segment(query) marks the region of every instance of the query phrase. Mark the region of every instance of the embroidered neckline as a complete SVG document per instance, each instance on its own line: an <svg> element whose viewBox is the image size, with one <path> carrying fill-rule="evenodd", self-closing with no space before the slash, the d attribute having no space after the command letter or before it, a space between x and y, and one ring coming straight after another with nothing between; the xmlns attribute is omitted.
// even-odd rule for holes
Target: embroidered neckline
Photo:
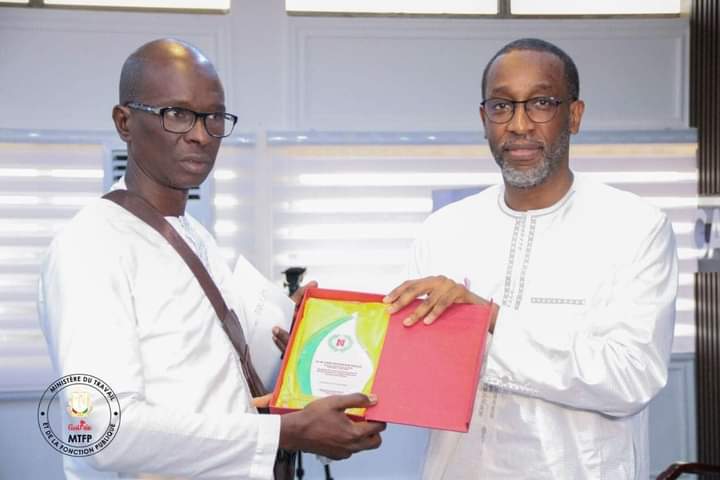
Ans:
<svg viewBox="0 0 720 480"><path fill-rule="evenodd" d="M499 186L497 200L500 210L504 213L512 217L524 217L522 216L538 217L554 213L566 205L575 192L579 181L577 174L573 172L573 182L568 191L563 197L554 204L543 209L523 211L517 211L510 208L505 201L504 197L505 189L505 184L500 184Z"/></svg>

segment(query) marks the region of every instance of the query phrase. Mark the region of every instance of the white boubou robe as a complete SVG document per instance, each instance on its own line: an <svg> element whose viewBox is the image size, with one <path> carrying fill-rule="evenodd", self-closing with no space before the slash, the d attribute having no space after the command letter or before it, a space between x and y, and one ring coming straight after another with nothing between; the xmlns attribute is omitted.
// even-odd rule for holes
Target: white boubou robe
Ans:
<svg viewBox="0 0 720 480"><path fill-rule="evenodd" d="M40 319L57 376L78 373L93 374L108 384L118 396L122 413L119 429L113 441L98 454L83 458L63 457L67 479L158 478L270 479L279 439L280 417L256 414L238 358L208 299L186 264L162 236L120 206L100 198L83 209L54 239L43 268L39 296ZM273 324L287 327L294 308L291 301L241 257L233 275L210 233L190 215L167 218L204 262L230 307L238 313L261 377L268 385L280 358L270 334ZM125 188L122 181L113 188Z"/></svg>
<svg viewBox="0 0 720 480"><path fill-rule="evenodd" d="M448 206L431 215L423 225L415 243L410 268L412 278L442 274L467 285L475 293L500 305L496 328L491 339L468 434L437 432L432 433L423 478L427 480L526 479L648 479L647 405L665 384L673 336L677 283L677 256L673 232L666 215L634 195L577 176L571 189L557 204L543 210L516 212L506 206L503 186L493 187Z"/></svg>

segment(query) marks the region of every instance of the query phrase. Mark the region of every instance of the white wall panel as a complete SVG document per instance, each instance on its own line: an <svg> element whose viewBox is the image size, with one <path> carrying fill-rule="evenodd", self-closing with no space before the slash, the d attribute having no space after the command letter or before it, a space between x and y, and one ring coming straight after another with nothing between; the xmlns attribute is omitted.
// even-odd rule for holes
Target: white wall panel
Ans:
<svg viewBox="0 0 720 480"><path fill-rule="evenodd" d="M166 35L175 36L199 45L215 62L226 85L228 108L240 115L239 128L390 130L459 130L480 128L477 116L482 68L496 49L514 38L533 35L557 42L574 57L581 71L581 90L588 104L584 127L588 129L652 129L687 127L687 19L616 20L531 20L286 17L281 0L236 0L231 15L174 14L51 10L1 8L0 17L0 100L5 114L0 119L0 128L111 130L110 107L116 102L118 73L125 56L143 42Z"/></svg>
<svg viewBox="0 0 720 480"><path fill-rule="evenodd" d="M114 128L111 119L111 110L118 100L117 86L122 63L131 52L147 41L164 36L173 36L190 42L200 47L215 63L226 83L230 83L228 59L224 55L229 44L225 16L146 13L71 11L0 8L0 103L3 107L3 114L0 118L0 128L26 129L108 131Z"/></svg>
<svg viewBox="0 0 720 480"><path fill-rule="evenodd" d="M687 19L642 20L508 20L309 18L294 18L291 22L289 66L290 123L300 129L431 130L479 129L477 106L481 99L481 78L484 65L499 48L510 40L526 36L537 36L554 42L568 51L577 63L581 77L581 94L588 104L583 126L588 129L651 129L687 127Z"/></svg>

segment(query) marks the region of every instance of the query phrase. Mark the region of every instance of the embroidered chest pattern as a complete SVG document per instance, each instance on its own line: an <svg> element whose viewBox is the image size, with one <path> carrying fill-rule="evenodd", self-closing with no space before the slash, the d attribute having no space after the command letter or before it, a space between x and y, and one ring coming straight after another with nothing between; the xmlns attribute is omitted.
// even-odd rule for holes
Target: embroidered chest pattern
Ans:
<svg viewBox="0 0 720 480"><path fill-rule="evenodd" d="M529 226L527 229L527 238L525 238L526 225L528 221L528 217L524 216L516 219L512 237L506 270L503 299L501 304L506 307L513 307L516 311L521 304L524 293L526 278L533 246L537 221L535 217L529 218ZM512 283L515 261L518 251L522 251L524 247L524 254L519 274L516 293Z"/></svg>

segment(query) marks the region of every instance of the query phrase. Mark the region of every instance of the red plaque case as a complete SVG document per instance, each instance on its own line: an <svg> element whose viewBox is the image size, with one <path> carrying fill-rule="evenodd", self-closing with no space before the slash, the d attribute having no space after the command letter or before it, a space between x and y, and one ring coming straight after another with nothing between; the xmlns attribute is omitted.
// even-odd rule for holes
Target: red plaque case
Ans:
<svg viewBox="0 0 720 480"><path fill-rule="evenodd" d="M416 301L391 316L372 389L378 397L377 405L366 410L364 419L462 432L468 431L484 353L490 312L489 306L458 304L451 306L430 326L419 323L409 328L401 323L420 303ZM382 302L383 295L315 288L307 291L294 321L297 327L304 319L304 306L308 298L369 302ZM270 406L272 413L284 413L291 410L275 406L290 355L286 353ZM295 327L288 344L288 353L293 347Z"/></svg>

